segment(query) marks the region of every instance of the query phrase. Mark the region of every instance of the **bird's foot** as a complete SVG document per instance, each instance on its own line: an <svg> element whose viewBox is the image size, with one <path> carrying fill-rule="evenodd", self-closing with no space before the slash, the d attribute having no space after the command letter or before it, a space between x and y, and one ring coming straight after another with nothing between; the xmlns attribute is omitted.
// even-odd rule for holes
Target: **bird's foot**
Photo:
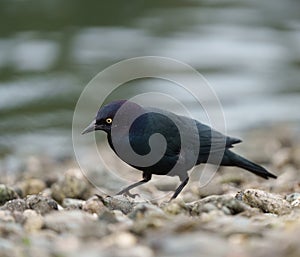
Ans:
<svg viewBox="0 0 300 257"><path fill-rule="evenodd" d="M140 195L138 194L133 194L128 191L130 190L127 191L118 193L117 195L122 195L127 196L134 199L136 197L140 197Z"/></svg>

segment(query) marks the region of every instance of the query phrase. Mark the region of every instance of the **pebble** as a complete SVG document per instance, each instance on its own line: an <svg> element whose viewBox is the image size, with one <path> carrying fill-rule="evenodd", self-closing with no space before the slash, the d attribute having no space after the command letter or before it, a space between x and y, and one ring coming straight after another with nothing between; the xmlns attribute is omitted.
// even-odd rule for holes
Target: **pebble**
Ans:
<svg viewBox="0 0 300 257"><path fill-rule="evenodd" d="M2 210L9 210L11 212L22 212L27 209L26 201L22 199L15 199L7 202L1 207L0 208Z"/></svg>
<svg viewBox="0 0 300 257"><path fill-rule="evenodd" d="M190 209L186 204L184 201L179 198L177 199L175 199L169 202L165 202L160 205L162 206L160 206L165 213L171 215L175 215L184 214L182 213L188 214L190 213Z"/></svg>
<svg viewBox="0 0 300 257"><path fill-rule="evenodd" d="M25 198L26 205L28 209L32 209L36 211L38 213L43 215L52 211L57 210L58 210L58 206L56 202L53 199L49 198L39 195L30 195Z"/></svg>
<svg viewBox="0 0 300 257"><path fill-rule="evenodd" d="M43 220L42 216L37 213L36 211L27 209L29 210L25 210L23 214L25 218L24 228L26 232L30 233L41 230L41 229L43 225Z"/></svg>
<svg viewBox="0 0 300 257"><path fill-rule="evenodd" d="M62 204L63 207L69 209L82 209L83 205L84 205L85 201L78 199L68 198L64 198Z"/></svg>
<svg viewBox="0 0 300 257"><path fill-rule="evenodd" d="M64 198L86 199L90 196L90 189L91 191L89 184L84 176L80 170L76 169L71 169L66 172L62 178L51 186L52 194L53 199L59 202L60 203L62 202Z"/></svg>
<svg viewBox="0 0 300 257"><path fill-rule="evenodd" d="M163 199L148 201L142 197L133 199L123 195L113 196L93 196L94 189L86 181L80 170L76 169L67 170L64 164L65 173L60 173L62 166L45 167L41 165L35 169L35 173L22 175L22 181L11 188L5 185L0 185L0 199L4 199L0 211L0 257L15 256L62 256L71 257L92 256L114 257L112 256L128 257L227 256L253 256L253 252L258 257L300 256L299 236L300 226L300 200L299 167L298 154L290 158L291 152L287 143L282 147L279 143L274 150L278 155L278 160L274 160L270 167L276 165L280 169L275 173L279 175L277 180L262 180L249 173L233 168L224 169L205 187L200 188L198 182L191 182L177 200L160 203ZM261 152L256 144L270 148L273 143L270 137L262 143L260 138L253 142L249 140L250 148L259 150L255 153L260 160ZM179 180L173 178L167 181L162 180L157 184L160 189L169 191ZM152 185L146 186L147 197L154 199L158 190ZM55 175L51 181L47 181L49 174L44 175L45 171L54 171ZM98 179L102 179L103 185L107 184L107 179L100 174ZM270 161L268 150L262 160ZM281 195L270 193L271 189ZM117 190L114 183L111 187ZM262 189L246 189L258 187ZM235 194L242 189L241 193ZM22 199L17 196L26 197Z"/></svg>
<svg viewBox="0 0 300 257"><path fill-rule="evenodd" d="M266 192L261 190L255 189L247 189L237 194L236 198L242 201L252 207L257 208L266 213L271 213L279 215L282 215L287 214L291 212L291 206L288 201L279 195L274 194Z"/></svg>
<svg viewBox="0 0 300 257"><path fill-rule="evenodd" d="M101 202L110 210L119 210L123 212L125 214L127 214L133 210L134 206L136 206L138 203L133 200L133 199L122 195L110 196L103 196L97 195Z"/></svg>
<svg viewBox="0 0 300 257"><path fill-rule="evenodd" d="M13 216L12 216L10 211L4 210L0 210L0 221L5 222L15 222L15 220Z"/></svg>
<svg viewBox="0 0 300 257"><path fill-rule="evenodd" d="M300 207L300 193L293 193L288 195L287 194L286 199L289 203L290 201L291 206L294 207Z"/></svg>
<svg viewBox="0 0 300 257"><path fill-rule="evenodd" d="M94 196L90 198L83 202L82 207L83 210L89 213L94 214L99 214L106 208L103 203L97 196Z"/></svg>
<svg viewBox="0 0 300 257"><path fill-rule="evenodd" d="M97 219L92 215L81 210L63 210L65 211L53 212L45 215L44 220L44 227L51 230L55 231L57 233L71 233L85 237L93 235L102 236L107 233L104 225L97 221Z"/></svg>
<svg viewBox="0 0 300 257"><path fill-rule="evenodd" d="M160 217L166 218L166 215L164 211L160 208L158 206L146 203L139 203L141 204L137 204L128 215L128 217L134 220L149 218Z"/></svg>
<svg viewBox="0 0 300 257"><path fill-rule="evenodd" d="M224 214L229 215L235 215L245 211L250 208L242 202L237 200L235 197L230 194L227 195L215 195L209 196L203 199L187 204L188 208L190 209L190 213L193 215L199 215L203 213L204 212L209 212L217 210L221 210Z"/></svg>
<svg viewBox="0 0 300 257"><path fill-rule="evenodd" d="M220 236L206 232L200 231L202 232L195 232L186 234L176 235L170 235L166 236L163 234L156 237L152 239L152 247L156 249L160 253L155 256L173 257L180 256L196 257L203 256L215 257L224 256L229 256L229 247L228 243L224 240Z"/></svg>
<svg viewBox="0 0 300 257"><path fill-rule="evenodd" d="M129 248L135 246L137 243L137 239L133 234L126 232L120 232L122 233L117 233L114 235L113 236L113 240L116 244L118 247L125 248Z"/></svg>
<svg viewBox="0 0 300 257"><path fill-rule="evenodd" d="M284 198L290 203L291 203L295 201L296 200L300 200L300 193L293 193L288 195Z"/></svg>
<svg viewBox="0 0 300 257"><path fill-rule="evenodd" d="M102 212L103 213L99 214L99 221L109 223L118 223L118 220L113 212L108 210L107 208L106 210L102 210Z"/></svg>
<svg viewBox="0 0 300 257"><path fill-rule="evenodd" d="M0 205L2 205L6 203L7 201L18 198L18 196L16 192L12 188L7 186L3 184L0 184Z"/></svg>
<svg viewBox="0 0 300 257"><path fill-rule="evenodd" d="M32 178L30 179L26 179L23 181L17 184L16 187L15 187L18 192L20 192L21 196L25 196L34 194L38 194L44 190L46 189L46 183L43 181L39 179L36 179Z"/></svg>

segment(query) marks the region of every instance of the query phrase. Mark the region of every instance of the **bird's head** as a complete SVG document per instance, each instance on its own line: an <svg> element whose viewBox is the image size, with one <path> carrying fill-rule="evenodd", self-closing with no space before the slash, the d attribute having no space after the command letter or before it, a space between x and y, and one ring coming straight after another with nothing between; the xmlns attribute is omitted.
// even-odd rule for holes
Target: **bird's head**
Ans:
<svg viewBox="0 0 300 257"><path fill-rule="evenodd" d="M141 108L140 106L132 102L130 102L126 100L118 100L109 103L100 108L97 114L95 119L92 121L90 125L83 130L82 134L85 134L93 131L100 130L110 133L112 125L113 125L114 118L116 114L120 109L121 106L126 103L125 107L127 111L133 111Z"/></svg>

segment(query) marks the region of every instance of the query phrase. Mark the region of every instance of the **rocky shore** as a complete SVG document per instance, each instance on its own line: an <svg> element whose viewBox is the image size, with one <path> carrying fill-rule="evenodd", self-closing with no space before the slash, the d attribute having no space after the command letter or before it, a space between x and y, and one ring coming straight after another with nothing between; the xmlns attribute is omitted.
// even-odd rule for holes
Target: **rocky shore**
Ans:
<svg viewBox="0 0 300 257"><path fill-rule="evenodd" d="M237 168L222 168L205 187L199 187L198 179L193 180L178 199L168 202L168 190L174 189L174 181L164 181L160 179L132 192L141 194L134 198L110 195L99 192L85 177L75 162L45 164L43 159L32 156L24 166L24 170L18 174L7 174L0 179L0 257L44 256L73 256L137 257L172 256L202 256L259 257L300 256L300 141L295 131L285 128L253 130L245 136L245 144L236 149L251 159L260 163L279 176L277 180L264 180ZM156 194L163 190L167 196L159 199Z"/></svg>

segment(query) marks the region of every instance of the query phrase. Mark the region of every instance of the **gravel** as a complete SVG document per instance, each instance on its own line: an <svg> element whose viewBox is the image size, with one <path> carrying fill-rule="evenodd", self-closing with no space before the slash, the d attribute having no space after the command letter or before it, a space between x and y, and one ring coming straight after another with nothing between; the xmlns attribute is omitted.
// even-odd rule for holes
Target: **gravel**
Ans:
<svg viewBox="0 0 300 257"><path fill-rule="evenodd" d="M300 256L300 178L299 162L300 144L297 140L291 140L291 144L282 146L279 134L273 133L274 142L270 142L270 130L255 133L255 140L248 135L249 148L258 152L252 154L254 161L258 158L269 161L265 166L279 176L277 180L263 180L237 168L222 168L207 186L200 188L198 181L192 181L177 199L170 202L167 192L177 186L174 179L163 181L161 176L156 186L154 181L132 192L135 193L146 192L146 197L142 195L133 199L122 195L114 196L101 193L89 183L79 169L75 168L70 169L70 163L63 172L58 172L54 161L45 169L56 171L43 177L43 169L38 157L34 157L38 169L31 168L24 172L26 175L10 179L11 184L0 184L0 256L10 256L67 256L77 257L84 256L127 257L210 256L252 256L261 257ZM262 146L272 150L268 156ZM252 155L242 148L245 155ZM72 167L77 167L75 161ZM159 188L164 192L160 194Z"/></svg>

